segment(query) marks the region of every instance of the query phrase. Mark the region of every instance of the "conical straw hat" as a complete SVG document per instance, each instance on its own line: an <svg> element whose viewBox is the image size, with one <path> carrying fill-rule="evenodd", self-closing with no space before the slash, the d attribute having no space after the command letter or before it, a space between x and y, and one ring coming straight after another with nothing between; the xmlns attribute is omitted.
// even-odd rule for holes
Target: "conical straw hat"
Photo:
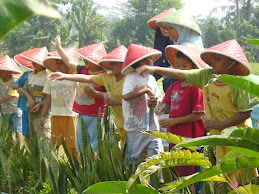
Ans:
<svg viewBox="0 0 259 194"><path fill-rule="evenodd" d="M7 55L6 55L0 58L0 70L9 71L13 73L11 74L20 74L22 73L20 69L16 63L15 63L13 59L12 59Z"/></svg>
<svg viewBox="0 0 259 194"><path fill-rule="evenodd" d="M161 18L166 16L167 15L168 15L176 11L176 10L175 8L171 8L151 18L147 23L150 28L154 30L158 29L157 28L156 21Z"/></svg>
<svg viewBox="0 0 259 194"><path fill-rule="evenodd" d="M103 69L107 70L110 70L110 63L113 62L124 62L126 56L127 50L128 49L124 46L122 45L118 47L112 51L104 57L99 61L99 67L100 65Z"/></svg>
<svg viewBox="0 0 259 194"><path fill-rule="evenodd" d="M134 70L131 66L137 62L150 56L153 62L157 60L160 56L161 58L162 53L161 51L148 47L134 44L130 44L129 48L128 49L122 69L122 74L126 75L127 74L134 71Z"/></svg>
<svg viewBox="0 0 259 194"><path fill-rule="evenodd" d="M197 23L192 15L187 10L183 9L180 9L164 17L157 20L156 24L161 27L166 28L166 25L172 26L173 28L173 25L177 25L185 27L191 29L195 31L201 35L202 34L200 29Z"/></svg>
<svg viewBox="0 0 259 194"><path fill-rule="evenodd" d="M20 66L21 66L30 71L33 71L34 69L34 68L31 61L26 59L20 55L22 55L28 53L33 52L39 48L34 48L32 49L31 49L21 53L14 56L14 61Z"/></svg>
<svg viewBox="0 0 259 194"><path fill-rule="evenodd" d="M176 56L178 52L179 51L183 53L185 55L190 59L191 59L194 64L195 64L197 68L205 68L206 66L205 62L200 58L200 54L201 54L203 50L199 49L200 48L186 46L178 45L168 45L165 50L165 53L168 61L172 66L172 67L176 68L175 63L176 65Z"/></svg>
<svg viewBox="0 0 259 194"><path fill-rule="evenodd" d="M86 60L96 65L98 65L98 63L101 59L107 55L105 48L103 43L96 43L98 44L93 44L76 50L76 54L77 54Z"/></svg>
<svg viewBox="0 0 259 194"><path fill-rule="evenodd" d="M56 65L56 60L62 60L62 59L57 51L52 51L48 54L50 55L43 61L44 66L48 69L53 72L55 72L57 68ZM66 53L69 57L72 60L76 63L79 64L78 58L75 52L75 48L71 47L70 48L66 48L64 49Z"/></svg>
<svg viewBox="0 0 259 194"><path fill-rule="evenodd" d="M36 63L42 66L44 66L43 63L44 59L48 56L48 51L46 47L41 47L43 48L37 48L28 53L21 54L22 58L23 56L24 58Z"/></svg>
<svg viewBox="0 0 259 194"><path fill-rule="evenodd" d="M218 54L226 56L240 63L235 67L233 71L234 75L241 76L246 76L250 74L251 72L251 67L247 59L243 50L239 44L235 39L234 39L219 44L209 48L202 52L201 55L202 60L206 62L209 66L213 62L215 54Z"/></svg>

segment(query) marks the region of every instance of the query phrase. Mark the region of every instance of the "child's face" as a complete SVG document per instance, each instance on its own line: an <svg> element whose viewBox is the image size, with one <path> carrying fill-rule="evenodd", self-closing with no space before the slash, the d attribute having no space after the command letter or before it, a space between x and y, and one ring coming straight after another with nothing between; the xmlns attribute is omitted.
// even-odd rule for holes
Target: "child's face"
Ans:
<svg viewBox="0 0 259 194"><path fill-rule="evenodd" d="M162 27L160 27L161 32L164 37L169 37L168 30Z"/></svg>
<svg viewBox="0 0 259 194"><path fill-rule="evenodd" d="M168 34L170 38L173 42L177 42L179 37L179 35L177 29L169 26L167 27L168 33Z"/></svg>
<svg viewBox="0 0 259 194"><path fill-rule="evenodd" d="M112 73L116 75L121 73L122 65L124 63L120 62L111 62L110 65Z"/></svg>
<svg viewBox="0 0 259 194"><path fill-rule="evenodd" d="M13 72L9 71L0 70L0 78L4 79L9 77L13 74L11 73Z"/></svg>
<svg viewBox="0 0 259 194"><path fill-rule="evenodd" d="M91 70L95 69L100 66L95 65L95 64L88 61L84 59L84 61L86 68L90 69Z"/></svg>
<svg viewBox="0 0 259 194"><path fill-rule="evenodd" d="M153 62L151 58L152 57L148 57L142 60L143 62L140 64L144 65L153 66Z"/></svg>
<svg viewBox="0 0 259 194"><path fill-rule="evenodd" d="M184 58L178 58L177 56L176 61L176 65L175 65L177 69L184 70L196 69L195 68L195 67L191 62Z"/></svg>
<svg viewBox="0 0 259 194"><path fill-rule="evenodd" d="M56 65L57 69L55 69L59 72L66 73L68 72L68 68L63 61L64 60L58 60L57 58L56 63Z"/></svg>
<svg viewBox="0 0 259 194"><path fill-rule="evenodd" d="M34 66L34 71L37 72L39 72L45 70L46 68L34 62L32 62L33 68Z"/></svg>
<svg viewBox="0 0 259 194"><path fill-rule="evenodd" d="M209 65L211 66L214 73L217 74L231 74L232 68L230 66L232 62L233 64L233 62L230 58L223 55L218 54L214 54L214 57L211 64Z"/></svg>

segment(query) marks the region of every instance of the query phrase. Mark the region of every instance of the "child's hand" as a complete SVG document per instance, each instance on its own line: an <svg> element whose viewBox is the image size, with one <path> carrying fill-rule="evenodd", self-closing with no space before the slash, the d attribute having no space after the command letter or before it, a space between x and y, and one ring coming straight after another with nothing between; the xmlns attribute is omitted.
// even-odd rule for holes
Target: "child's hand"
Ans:
<svg viewBox="0 0 259 194"><path fill-rule="evenodd" d="M31 110L32 113L34 113L38 112L41 106L41 104L38 104L34 106Z"/></svg>
<svg viewBox="0 0 259 194"><path fill-rule="evenodd" d="M45 117L41 117L41 118L39 122L39 127L43 130L45 126Z"/></svg>
<svg viewBox="0 0 259 194"><path fill-rule="evenodd" d="M51 42L51 44L55 46L55 48L61 47L61 40L59 35L57 35L55 39L54 37L55 42Z"/></svg>
<svg viewBox="0 0 259 194"><path fill-rule="evenodd" d="M221 123L223 123L221 121L207 120L205 120L204 125L205 129L209 131L209 130L214 129L222 129Z"/></svg>
<svg viewBox="0 0 259 194"><path fill-rule="evenodd" d="M93 86L91 85L86 85L84 88L84 92L89 95L92 96L94 96L95 90Z"/></svg>
<svg viewBox="0 0 259 194"><path fill-rule="evenodd" d="M137 73L142 76L146 76L145 75L150 73L151 71L152 73L152 67L150 66L144 65L139 67L134 71Z"/></svg>
<svg viewBox="0 0 259 194"><path fill-rule="evenodd" d="M169 114L170 113L170 109L169 106L163 106L160 110L158 107L155 109L155 113L158 115L165 114Z"/></svg>
<svg viewBox="0 0 259 194"><path fill-rule="evenodd" d="M118 106L120 104L118 100L115 99L110 97L111 98L105 98L105 103L110 106Z"/></svg>
<svg viewBox="0 0 259 194"><path fill-rule="evenodd" d="M22 89L20 88L16 91L18 92L20 97L25 97L25 91Z"/></svg>
<svg viewBox="0 0 259 194"><path fill-rule="evenodd" d="M150 98L153 96L155 96L155 94L152 89L148 86L145 87L146 91L146 92Z"/></svg>
<svg viewBox="0 0 259 194"><path fill-rule="evenodd" d="M155 96L151 96L150 99L146 100L148 101L148 106L151 108L153 108L157 106L157 98Z"/></svg>
<svg viewBox="0 0 259 194"><path fill-rule="evenodd" d="M18 84L14 84L10 87L14 90L18 90L20 88Z"/></svg>
<svg viewBox="0 0 259 194"><path fill-rule="evenodd" d="M168 119L163 119L159 120L159 123L162 128L164 128L176 125L177 123L175 118L166 118Z"/></svg>
<svg viewBox="0 0 259 194"><path fill-rule="evenodd" d="M31 107L31 108L35 106L35 102L32 100L28 99L27 104L28 102L29 107Z"/></svg>
<svg viewBox="0 0 259 194"><path fill-rule="evenodd" d="M66 75L60 72L56 72L54 73L53 73L47 77L48 80L53 81L59 80L63 80L67 77L64 76Z"/></svg>

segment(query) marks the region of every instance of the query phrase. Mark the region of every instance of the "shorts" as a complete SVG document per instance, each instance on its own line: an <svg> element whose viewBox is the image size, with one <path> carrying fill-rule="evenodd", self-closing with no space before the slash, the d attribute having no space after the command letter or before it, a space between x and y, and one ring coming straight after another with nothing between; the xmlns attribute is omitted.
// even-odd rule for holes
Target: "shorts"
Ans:
<svg viewBox="0 0 259 194"><path fill-rule="evenodd" d="M66 143L68 149L77 147L76 146L76 139L75 141L76 133L77 121L77 117L63 116L52 116L51 119L51 143L52 145L56 144L56 147L59 147L61 144L59 137L64 137L64 139Z"/></svg>
<svg viewBox="0 0 259 194"><path fill-rule="evenodd" d="M82 130L81 121L82 123L82 119L83 120L85 124L85 129L84 129L86 132L87 141L89 141L93 150L99 149L98 148L98 136L97 121L97 117L93 117L85 115L83 115L79 114L78 119L76 137L76 149L79 150L79 146L82 150L83 148Z"/></svg>
<svg viewBox="0 0 259 194"><path fill-rule="evenodd" d="M143 161L143 152L145 148L147 151L147 156L150 157L156 154L163 152L163 147L162 142L160 138L150 137L145 135L139 131L133 131L127 132L126 130L126 151L128 158L128 163L130 163L134 162L138 163Z"/></svg>
<svg viewBox="0 0 259 194"><path fill-rule="evenodd" d="M14 133L18 132L22 132L22 111L17 112L19 113L15 113L3 115L2 116L3 120L7 115L9 117L8 124L8 129L12 129Z"/></svg>
<svg viewBox="0 0 259 194"><path fill-rule="evenodd" d="M24 136L26 136L30 135L29 124L29 118L27 112L28 111L23 111L22 116L22 132Z"/></svg>

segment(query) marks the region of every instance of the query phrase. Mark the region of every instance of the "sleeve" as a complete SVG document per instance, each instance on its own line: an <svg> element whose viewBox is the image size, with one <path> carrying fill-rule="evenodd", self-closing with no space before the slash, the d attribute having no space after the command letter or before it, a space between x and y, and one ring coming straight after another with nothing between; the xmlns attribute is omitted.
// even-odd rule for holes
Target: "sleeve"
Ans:
<svg viewBox="0 0 259 194"><path fill-rule="evenodd" d="M173 88L173 84L171 84L171 85L166 92L166 93L162 101L163 104L167 104L169 107L171 103L171 98L170 98Z"/></svg>
<svg viewBox="0 0 259 194"><path fill-rule="evenodd" d="M49 80L46 80L44 87L42 92L46 94L47 94L51 95L50 82Z"/></svg>
<svg viewBox="0 0 259 194"><path fill-rule="evenodd" d="M232 90L233 97L235 101L236 105L237 103L237 108L239 112L245 112L254 110L252 108L248 108L249 102L250 102L250 98L249 93L246 92L233 86L230 86L231 92Z"/></svg>
<svg viewBox="0 0 259 194"><path fill-rule="evenodd" d="M201 90L207 84L212 77L213 73L211 68L206 68L202 69L198 69L188 70L184 71L184 75L186 79L191 86L196 86L200 88Z"/></svg>
<svg viewBox="0 0 259 194"><path fill-rule="evenodd" d="M100 73L102 74L95 75L91 75L91 78L94 82L97 88L99 86L104 86L106 73L105 75L105 73Z"/></svg>
<svg viewBox="0 0 259 194"><path fill-rule="evenodd" d="M21 86L22 88L22 81L20 81L24 79L23 78L24 74L17 80L16 80L15 84L18 84L20 88Z"/></svg>
<svg viewBox="0 0 259 194"><path fill-rule="evenodd" d="M81 65L76 65L75 68L75 72L76 74L80 74L83 68L85 68L85 66Z"/></svg>
<svg viewBox="0 0 259 194"><path fill-rule="evenodd" d="M8 93L9 96L19 97L19 94L18 94L17 90L13 90L10 86Z"/></svg>
<svg viewBox="0 0 259 194"><path fill-rule="evenodd" d="M193 86L192 91L192 112L205 112L204 102L203 91L199 88L195 86Z"/></svg>
<svg viewBox="0 0 259 194"><path fill-rule="evenodd" d="M123 86L123 89L122 96L131 92L134 90L134 84L135 86L134 80L134 76L133 76L130 74L128 74L125 79Z"/></svg>

